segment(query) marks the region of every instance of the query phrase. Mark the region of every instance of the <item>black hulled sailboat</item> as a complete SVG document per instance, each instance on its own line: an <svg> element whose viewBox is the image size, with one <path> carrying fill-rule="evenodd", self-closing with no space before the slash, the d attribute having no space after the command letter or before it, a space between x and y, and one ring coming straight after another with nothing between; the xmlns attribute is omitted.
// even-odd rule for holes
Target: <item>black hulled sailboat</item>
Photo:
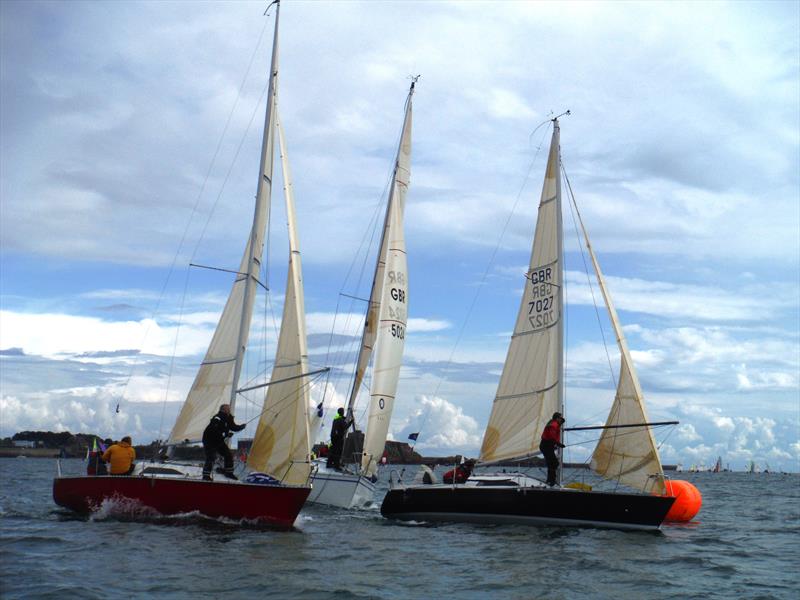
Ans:
<svg viewBox="0 0 800 600"><path fill-rule="evenodd" d="M605 492L559 486L549 487L539 480L521 473L471 476L464 484L407 485L393 481L380 510L385 517L406 520L517 523L607 527L631 529L659 529L675 499L666 495L663 470L645 411L642 394L623 332L585 229L581 220L584 237L618 342L621 359L616 395L590 465L598 474L640 491L628 493ZM513 461L536 455L542 431L554 412L564 412L564 386L563 261L559 124L555 118L529 267L521 303L480 454L479 466Z"/></svg>

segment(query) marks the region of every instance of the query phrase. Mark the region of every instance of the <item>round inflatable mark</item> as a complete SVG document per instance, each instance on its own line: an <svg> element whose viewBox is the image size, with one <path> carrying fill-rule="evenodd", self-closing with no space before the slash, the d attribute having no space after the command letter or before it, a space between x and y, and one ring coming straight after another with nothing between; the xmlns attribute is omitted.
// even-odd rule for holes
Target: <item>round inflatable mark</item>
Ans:
<svg viewBox="0 0 800 600"><path fill-rule="evenodd" d="M677 522L687 522L694 518L700 510L702 503L702 496L698 489L692 484L686 481L680 480L665 480L666 492L666 496L674 496L676 499L665 519L666 521Z"/></svg>

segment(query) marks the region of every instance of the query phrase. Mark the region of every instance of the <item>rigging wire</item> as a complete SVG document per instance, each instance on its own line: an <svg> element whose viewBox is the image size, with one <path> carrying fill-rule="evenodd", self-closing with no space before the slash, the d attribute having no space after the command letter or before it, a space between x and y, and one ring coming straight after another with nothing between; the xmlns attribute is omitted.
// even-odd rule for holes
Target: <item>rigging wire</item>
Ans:
<svg viewBox="0 0 800 600"><path fill-rule="evenodd" d="M565 179L570 198L569 206L573 224L578 242L578 244L586 275L587 283L592 299L598 324L602 338L610 373L615 389L617 386L617 382L610 355L595 294L588 267L584 250L584 243L581 242L581 237L577 227L577 220L575 215L577 210L576 200L565 168L562 160L561 165L561 169Z"/></svg>
<svg viewBox="0 0 800 600"><path fill-rule="evenodd" d="M344 332L350 331L351 321L356 313L354 308L356 300L355 294L351 295L343 293L363 251L363 257L360 261L360 266L355 284L355 293L361 287L366 270L367 264L377 233L380 220L381 208L389 201L388 194L395 172L396 160L391 163L383 190L374 206L373 213L353 259L348 269L338 295L325 361L329 364L333 340L336 330L336 323L340 309L342 296L349 297L350 301L343 328ZM347 381L354 380L358 366L357 362L362 338L359 334L353 338L342 354L343 364L354 363L352 376L343 368L336 369L336 376L330 374L323 389L323 395L321 400L323 415L327 411L325 406L329 384L335 392L347 375ZM361 388L368 387L368 377L362 377ZM393 146L397 147L402 136L402 127ZM364 407L359 416L362 420L368 407ZM345 391L345 401L350 390L348 385ZM363 317L369 313L369 303ZM362 325L363 319L359 318L358 324ZM359 329L363 331L363 324ZM380 253L380 247L376 252Z"/></svg>
<svg viewBox="0 0 800 600"><path fill-rule="evenodd" d="M197 195L188 220L173 258L157 301L143 335L141 346L143 346L152 325L155 321L166 293L167 288L175 269L178 259L186 242L190 228L198 209L201 200L220 152L224 140L227 134L234 113L239 103L252 66L263 39L268 24L266 20L254 49L252 53L238 90L236 98L231 108L211 159L203 181ZM125 398L131 380L138 364L134 363L130 370L121 394L121 399ZM174 350L170 366L170 377L171 377L174 360ZM120 402L117 402L116 413L119 413ZM181 311L183 310L184 300L181 300ZM177 338L173 347L177 348ZM186 293L186 287L184 287L184 298ZM161 433L162 423L159 427ZM186 281L188 284L188 273Z"/></svg>
<svg viewBox="0 0 800 600"><path fill-rule="evenodd" d="M479 282L462 324L443 370L446 373L453 361L454 356L466 329L467 324L476 305L479 297L503 240L530 177L531 173L540 153L547 130L545 129L517 194L511 210L503 226L499 237ZM439 379L433 393L433 397L437 396L447 376L443 374ZM417 433L421 433L431 412L430 406L425 412ZM548 119L537 126L530 135L531 139L538 130L552 121ZM412 451L418 443L419 435L411 447Z"/></svg>
<svg viewBox="0 0 800 600"><path fill-rule="evenodd" d="M268 89L265 85L258 102L252 114L248 125L243 134L241 139L219 192L215 200L201 235L196 244L189 262L193 262L195 256L198 250L215 208L223 192L230 175L238 157L240 151L246 138L264 95ZM170 363L169 380L171 380L174 366L174 357ZM180 330L181 323L179 321L176 331L176 339L175 344L177 347L177 335ZM183 307L187 291L185 287L181 302ZM188 281L188 271L187 273L187 283Z"/></svg>

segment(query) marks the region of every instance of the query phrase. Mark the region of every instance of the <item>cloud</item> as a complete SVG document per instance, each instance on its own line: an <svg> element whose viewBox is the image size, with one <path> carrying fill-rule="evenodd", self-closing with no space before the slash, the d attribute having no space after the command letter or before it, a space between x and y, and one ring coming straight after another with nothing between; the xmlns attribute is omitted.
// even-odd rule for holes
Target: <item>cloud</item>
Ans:
<svg viewBox="0 0 800 600"><path fill-rule="evenodd" d="M731 289L724 289L720 287L606 276L607 286L613 294L615 306L621 310L656 315L667 318L707 322L712 321L768 321L775 318L776 313L787 312L796 306L797 286L778 283L766 284L762 282L746 283ZM574 304L593 305L595 301L602 304L598 286L593 282L594 297L587 283L585 274L568 270L566 274L569 301ZM770 293L765 296L764 289L769 287Z"/></svg>
<svg viewBox="0 0 800 600"><path fill-rule="evenodd" d="M59 314L31 314L0 310L0 347L20 347L28 354L52 357L65 354L83 354L95 352L115 352L134 348L148 354L170 355L174 346L174 338L177 333L176 327L162 326L150 320L114 322L91 317ZM175 348L178 355L193 355L204 351L214 330L189 326L181 327L179 345Z"/></svg>
<svg viewBox="0 0 800 600"><path fill-rule="evenodd" d="M462 408L453 404L442 398L422 396L418 400L418 405L410 415L396 425L392 424L392 434L394 438L405 442L411 433L420 432L419 442L415 446L421 451L451 452L457 450L469 449L473 451L480 443L482 433L475 419L463 413Z"/></svg>
<svg viewBox="0 0 800 600"><path fill-rule="evenodd" d="M404 3L286 4L281 18L281 109L292 165L313 360L346 372L361 333L363 302L338 307L338 290L364 297L340 281L349 264L358 273L372 225L379 222L396 150L409 73L424 75L415 89L411 183L406 207L411 319L396 411L400 424L419 408L414 398L444 398L478 423L486 421L517 305L536 216L549 131L538 123L568 108L574 113L562 121L562 159L618 309L652 412L681 418L700 439L670 439L663 452L674 461L718 453L734 461L797 454L798 326L798 130L799 8L793 3L774 3L754 12L747 4L719 5L499 3L488 21L481 3L422 3L411 12ZM3 3L0 28L2 196L0 349L20 349L3 355L3 396L46 409L54 426L90 424L70 417L70 401L77 412L93 410L91 398L135 397L128 426L159 434L159 398L168 397L167 412L187 389L230 285L230 276L192 269L185 299L178 270L189 262L236 269L252 217L272 21L245 2L220 11L213 5L121 4L113 15L100 4ZM565 203L564 236L569 272L568 395L578 396L572 418L598 419L596 398L609 399L618 358L606 323L611 369L603 341L589 331L591 298L582 275L569 210ZM277 322L287 256L281 169L276 168L271 230L263 270ZM267 369L275 328L254 326L252 341L268 347L251 369ZM181 324L173 383L166 389L179 315ZM484 282L471 322L462 323L478 283ZM685 404L714 409L710 414L679 411ZM494 247L498 250L485 281L482 276ZM139 366L125 393L124 384L133 363ZM361 286L367 285L372 261L366 261ZM20 422L34 417L15 407ZM775 424L758 421L766 409Z"/></svg>

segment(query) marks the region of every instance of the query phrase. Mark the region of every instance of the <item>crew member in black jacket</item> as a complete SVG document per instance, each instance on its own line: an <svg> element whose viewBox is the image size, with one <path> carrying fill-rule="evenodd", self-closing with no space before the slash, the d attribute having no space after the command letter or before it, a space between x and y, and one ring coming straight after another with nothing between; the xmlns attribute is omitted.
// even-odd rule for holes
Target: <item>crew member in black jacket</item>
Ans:
<svg viewBox="0 0 800 600"><path fill-rule="evenodd" d="M343 408L339 408L333 420L331 432L331 444L328 455L327 468L341 469L341 458L344 447L344 443L347 431L352 423L352 418L345 417Z"/></svg>
<svg viewBox="0 0 800 600"><path fill-rule="evenodd" d="M212 481L211 472L218 453L224 458L224 467L223 474L230 479L238 479L233 471L233 458L226 442L226 438L231 437L233 433L245 429L245 424L237 425L234 421L234 416L230 413L230 404L222 404L217 414L211 419L209 425L204 429L202 440L206 458L203 470L203 480Z"/></svg>

